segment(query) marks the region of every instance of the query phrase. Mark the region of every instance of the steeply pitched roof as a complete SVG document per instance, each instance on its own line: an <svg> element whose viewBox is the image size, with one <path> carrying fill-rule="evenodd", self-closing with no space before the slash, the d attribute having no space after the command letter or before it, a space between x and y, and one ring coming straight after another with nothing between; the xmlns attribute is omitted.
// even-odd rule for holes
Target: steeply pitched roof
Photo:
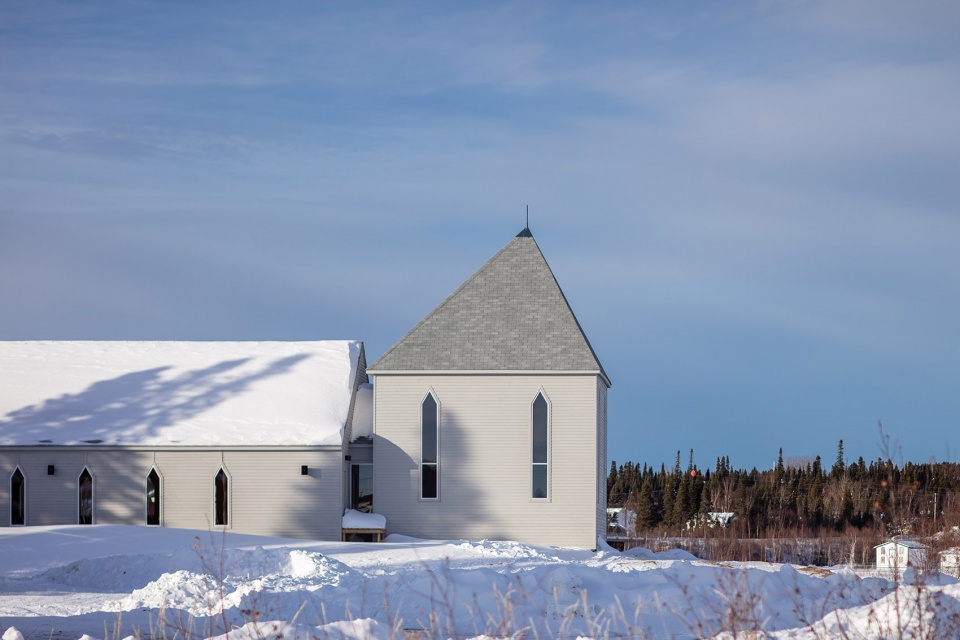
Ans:
<svg viewBox="0 0 960 640"><path fill-rule="evenodd" d="M370 367L370 373L397 371L597 371L608 381L601 365L529 229L525 229L510 242Z"/></svg>
<svg viewBox="0 0 960 640"><path fill-rule="evenodd" d="M351 341L287 342L164 342L30 341L26 342L0 342L0 446L74 445L179 446L241 446L264 445L301 446L340 445L357 376L362 375L362 343Z"/></svg>

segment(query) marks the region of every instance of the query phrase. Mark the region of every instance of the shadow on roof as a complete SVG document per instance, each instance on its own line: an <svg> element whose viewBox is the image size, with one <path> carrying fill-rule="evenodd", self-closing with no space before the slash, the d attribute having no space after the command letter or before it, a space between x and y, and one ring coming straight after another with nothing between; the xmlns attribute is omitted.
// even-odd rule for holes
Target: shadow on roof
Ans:
<svg viewBox="0 0 960 640"><path fill-rule="evenodd" d="M249 362L251 358L227 360L208 367L182 373L166 380L163 375L172 366L163 366L125 374L114 378L95 382L79 393L63 395L13 411L0 418L0 438L13 440L20 445L51 444L136 444L157 437L161 429L194 417L231 398L242 394L256 381L285 373L310 355L298 354L276 360L251 373L236 376L236 369Z"/></svg>

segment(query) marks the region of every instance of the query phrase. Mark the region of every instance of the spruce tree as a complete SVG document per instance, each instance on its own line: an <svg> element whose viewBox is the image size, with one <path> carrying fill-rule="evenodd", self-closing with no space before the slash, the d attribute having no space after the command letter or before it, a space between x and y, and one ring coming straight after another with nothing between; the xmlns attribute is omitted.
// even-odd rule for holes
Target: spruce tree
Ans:
<svg viewBox="0 0 960 640"><path fill-rule="evenodd" d="M841 439L838 444L837 458L831 470L831 474L838 478L844 473L845 467L843 444L843 440Z"/></svg>
<svg viewBox="0 0 960 640"><path fill-rule="evenodd" d="M636 526L637 531L654 527L657 522L657 517L655 505L653 497L653 482L651 476L644 477L637 501Z"/></svg>

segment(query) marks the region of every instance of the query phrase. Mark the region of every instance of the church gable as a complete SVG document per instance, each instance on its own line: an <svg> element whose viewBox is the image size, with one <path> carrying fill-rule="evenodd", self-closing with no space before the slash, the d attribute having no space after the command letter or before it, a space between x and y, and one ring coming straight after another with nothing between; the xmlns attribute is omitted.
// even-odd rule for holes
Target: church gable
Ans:
<svg viewBox="0 0 960 640"><path fill-rule="evenodd" d="M526 228L369 368L371 373L395 371L594 371L607 378L592 348L532 235Z"/></svg>

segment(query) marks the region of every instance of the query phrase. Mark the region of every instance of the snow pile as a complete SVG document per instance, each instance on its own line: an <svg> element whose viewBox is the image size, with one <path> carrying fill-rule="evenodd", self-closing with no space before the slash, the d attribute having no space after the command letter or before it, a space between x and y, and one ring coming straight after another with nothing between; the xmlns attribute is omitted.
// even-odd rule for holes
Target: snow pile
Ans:
<svg viewBox="0 0 960 640"><path fill-rule="evenodd" d="M465 541L455 546L459 549L471 552L486 558L510 558L514 559L523 558L553 559L560 560L554 556L547 556L533 547L521 543L498 541L482 540L478 542Z"/></svg>
<svg viewBox="0 0 960 640"><path fill-rule="evenodd" d="M0 343L0 445L178 445L183 446L340 444L348 413L359 360L360 342L348 341L297 342L164 342L27 341Z"/></svg>
<svg viewBox="0 0 960 640"><path fill-rule="evenodd" d="M106 627L113 637L189 634L193 637L236 640L329 638L388 639L423 630L423 637L630 637L766 637L789 640L835 637L960 637L960 585L956 579L909 573L900 584L881 578L859 578L854 572L762 563L709 563L679 551L658 553L637 549L621 554L607 547L597 552L569 550L500 541L430 541L392 535L382 544L301 541L192 532L194 544L184 544L188 532L168 529L87 526L0 530L0 612L5 640L15 640L50 637L78 638L87 632L101 638ZM31 570L28 564L44 554L50 561Z"/></svg>
<svg viewBox="0 0 960 640"><path fill-rule="evenodd" d="M696 556L682 549L670 549L660 552L655 552L642 547L635 547L623 552L623 556L634 558L648 560L697 560Z"/></svg>
<svg viewBox="0 0 960 640"><path fill-rule="evenodd" d="M384 530L386 527L386 517L380 514L362 512L351 509L346 509L342 519L342 528L347 529L379 529Z"/></svg>
<svg viewBox="0 0 960 640"><path fill-rule="evenodd" d="M196 617L217 615L229 609L256 610L267 608L274 614L285 618L294 616L299 606L275 594L298 593L304 595L323 589L328 597L339 592L348 596L352 591L341 589L341 583L354 589L363 579L345 565L315 552L282 547L277 549L229 550L211 558L200 558L187 569L164 574L124 598L108 604L113 610L126 611L146 608L159 609L164 607L183 610Z"/></svg>
<svg viewBox="0 0 960 640"><path fill-rule="evenodd" d="M257 622L248 623L225 634L216 636L211 640L314 640L318 638L333 640L370 640L393 636L377 621L370 619L342 621L314 626L273 621L261 623Z"/></svg>

